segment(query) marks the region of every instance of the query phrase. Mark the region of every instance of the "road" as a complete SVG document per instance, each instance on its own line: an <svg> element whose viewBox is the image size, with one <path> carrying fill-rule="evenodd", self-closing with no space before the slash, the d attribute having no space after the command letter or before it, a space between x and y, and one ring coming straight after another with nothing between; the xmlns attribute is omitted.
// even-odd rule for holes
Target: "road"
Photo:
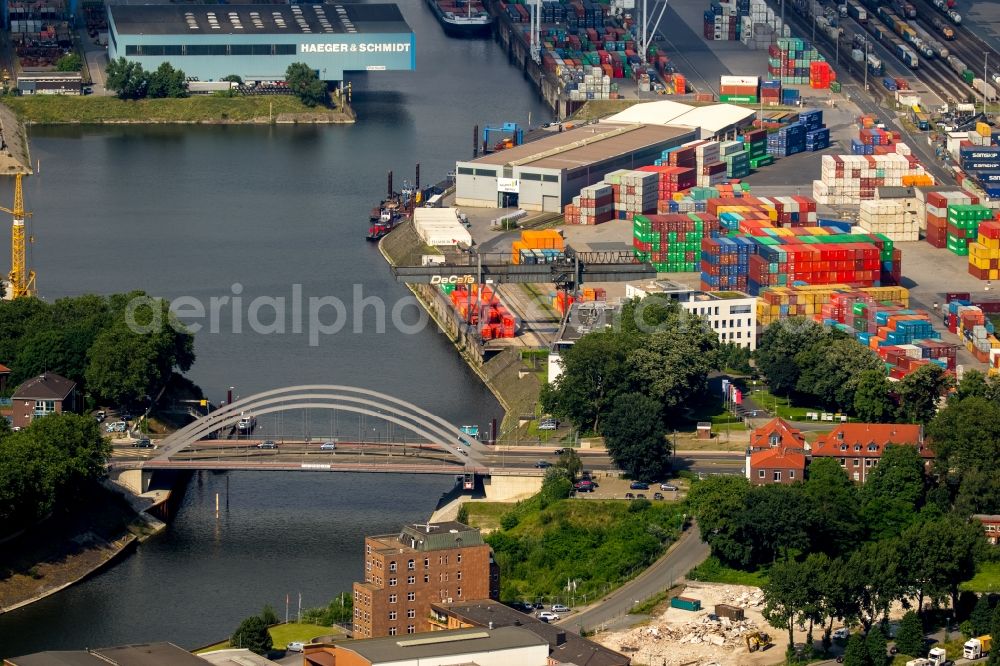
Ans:
<svg viewBox="0 0 1000 666"><path fill-rule="evenodd" d="M701 539L697 525L692 525L670 549L667 553L634 579L591 606L562 620L558 623L576 631L593 629L610 624L625 617L634 605L669 587L707 557L710 549Z"/></svg>

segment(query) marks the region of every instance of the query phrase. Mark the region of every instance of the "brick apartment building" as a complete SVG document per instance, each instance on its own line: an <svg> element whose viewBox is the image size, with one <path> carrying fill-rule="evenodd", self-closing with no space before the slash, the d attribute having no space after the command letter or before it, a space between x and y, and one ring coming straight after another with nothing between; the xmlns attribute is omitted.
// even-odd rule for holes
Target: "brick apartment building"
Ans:
<svg viewBox="0 0 1000 666"><path fill-rule="evenodd" d="M971 517L983 526L984 533L988 542L993 545L1000 545L1000 515L975 514Z"/></svg>
<svg viewBox="0 0 1000 666"><path fill-rule="evenodd" d="M493 559L492 551L478 530L457 521L404 526L398 534L365 537L365 581L354 583L354 637L372 638L430 631L430 612L432 603L494 599L499 598L499 569Z"/></svg>
<svg viewBox="0 0 1000 666"><path fill-rule="evenodd" d="M788 484L804 481L807 461L805 453L806 441L801 432L782 419L775 418L751 432L751 440L746 456L745 473L750 482L755 485L778 483Z"/></svg>
<svg viewBox="0 0 1000 666"><path fill-rule="evenodd" d="M835 458L853 481L861 483L865 482L870 472L878 463L887 445L915 445L920 456L925 462L925 466L930 466L934 457L933 452L925 443L922 425L849 423L837 425L829 434L819 436L812 447L811 454L812 458L830 457Z"/></svg>

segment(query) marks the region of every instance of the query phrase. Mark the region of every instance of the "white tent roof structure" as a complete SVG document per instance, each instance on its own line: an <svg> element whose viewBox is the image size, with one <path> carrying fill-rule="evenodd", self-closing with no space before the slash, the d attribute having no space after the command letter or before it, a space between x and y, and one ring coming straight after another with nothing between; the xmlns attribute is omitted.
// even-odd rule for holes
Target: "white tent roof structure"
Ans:
<svg viewBox="0 0 1000 666"><path fill-rule="evenodd" d="M697 128L707 133L716 133L746 122L754 117L755 110L729 104L718 104L707 106L692 106L668 100L637 104L604 120L608 122L633 123L688 126Z"/></svg>

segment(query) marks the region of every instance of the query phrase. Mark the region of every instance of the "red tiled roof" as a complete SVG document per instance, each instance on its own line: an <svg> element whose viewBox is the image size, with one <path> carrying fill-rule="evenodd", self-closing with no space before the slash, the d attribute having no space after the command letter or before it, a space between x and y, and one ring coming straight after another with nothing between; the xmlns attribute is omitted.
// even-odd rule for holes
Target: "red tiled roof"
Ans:
<svg viewBox="0 0 1000 666"><path fill-rule="evenodd" d="M775 418L767 423L753 430L751 434L750 449L757 449L771 448L770 440L771 434L777 432L779 436L778 446L802 447L805 443L805 439L801 432L780 418Z"/></svg>
<svg viewBox="0 0 1000 666"><path fill-rule="evenodd" d="M750 462L751 469L764 468L775 468L805 470L806 457L802 449L779 447L760 450L751 453Z"/></svg>
<svg viewBox="0 0 1000 666"><path fill-rule="evenodd" d="M846 455L880 457L888 444L905 444L920 445L920 452L923 457L933 457L933 453L928 448L923 446L923 431L921 425L901 424L878 424L852 423L838 425L829 434L819 436L811 449L813 456L841 456ZM877 448L873 451L867 450L871 443ZM862 447L860 451L854 451L855 444ZM840 448L845 445L849 448L845 451Z"/></svg>
<svg viewBox="0 0 1000 666"><path fill-rule="evenodd" d="M0 364L0 374L9 374L11 371L8 367L2 364Z"/></svg>

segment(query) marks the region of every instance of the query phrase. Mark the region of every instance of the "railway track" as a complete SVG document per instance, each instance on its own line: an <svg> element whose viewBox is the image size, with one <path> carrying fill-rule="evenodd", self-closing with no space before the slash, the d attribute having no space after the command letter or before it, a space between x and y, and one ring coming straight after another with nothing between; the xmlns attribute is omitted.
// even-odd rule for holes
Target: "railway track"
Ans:
<svg viewBox="0 0 1000 666"><path fill-rule="evenodd" d="M961 60L978 76L982 76L984 54L988 54L991 63L986 81L993 84L991 78L995 75L1000 75L1000 53L979 37L964 23L957 26L952 26L955 32L955 39L947 42L947 46L952 53ZM917 9L917 20L926 30L929 24L927 18L936 14L935 10L927 0L909 0ZM973 91L973 95L979 95Z"/></svg>

